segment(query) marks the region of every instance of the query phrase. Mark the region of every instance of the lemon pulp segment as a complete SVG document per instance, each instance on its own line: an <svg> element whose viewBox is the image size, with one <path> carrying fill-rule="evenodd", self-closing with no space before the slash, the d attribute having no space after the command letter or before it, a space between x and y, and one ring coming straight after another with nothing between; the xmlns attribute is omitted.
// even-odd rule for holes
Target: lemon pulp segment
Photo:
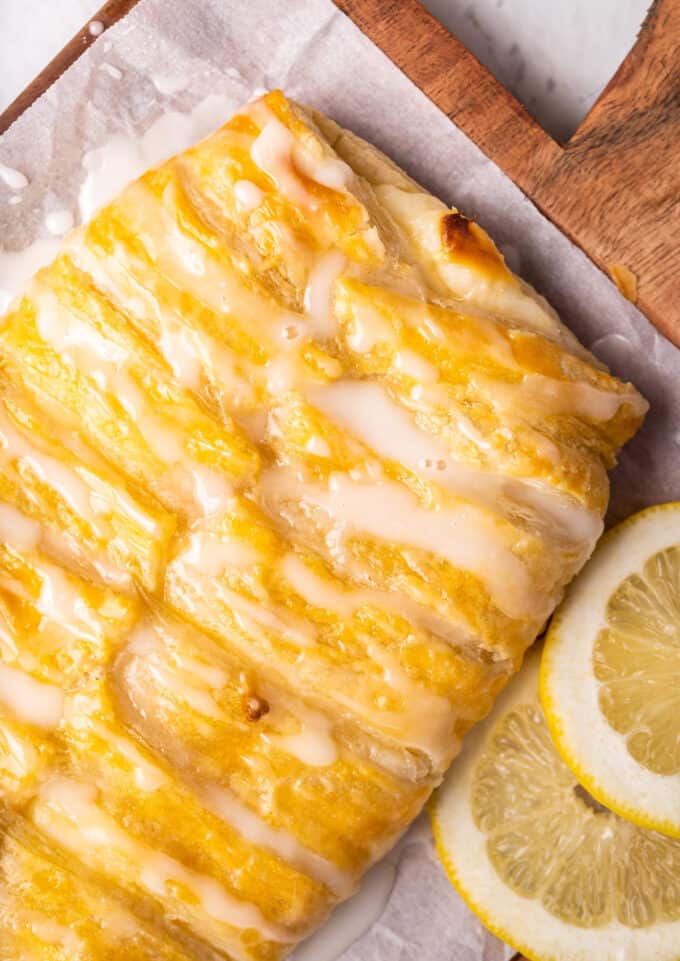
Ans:
<svg viewBox="0 0 680 961"><path fill-rule="evenodd" d="M590 792L606 805L636 823L673 836L680 836L680 719L678 713L679 602L680 507L670 503L638 513L607 534L584 573L577 579L549 628L541 673L541 697L554 741L565 760Z"/></svg>
<svg viewBox="0 0 680 961"><path fill-rule="evenodd" d="M521 676L514 680L498 702L490 717L471 734L462 754L432 802L432 815L439 852L454 884L488 927L534 961L568 961L585 958L672 961L680 957L680 882L680 841L629 823L598 803L579 783L554 748L538 697L538 652L530 652Z"/></svg>

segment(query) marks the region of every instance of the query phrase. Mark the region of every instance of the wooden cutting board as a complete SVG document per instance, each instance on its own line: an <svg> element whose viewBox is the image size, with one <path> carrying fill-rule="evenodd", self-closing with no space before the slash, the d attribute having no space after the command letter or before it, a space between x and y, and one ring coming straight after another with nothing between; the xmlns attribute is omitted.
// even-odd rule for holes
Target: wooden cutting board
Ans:
<svg viewBox="0 0 680 961"><path fill-rule="evenodd" d="M416 0L335 0L336 5L523 190L550 220L584 250L612 278L662 332L680 346L680 257L676 251L680 222L680 0L655 0L632 50L573 137L565 144L558 144L452 34ZM85 27L0 117L1 133L94 41ZM137 0L109 0L96 16L106 28L130 10Z"/></svg>
<svg viewBox="0 0 680 961"><path fill-rule="evenodd" d="M428 13L418 0L333 0L370 39L511 178L554 224L580 246L599 267L607 272L662 332L680 347L680 257L677 252L680 219L680 0L655 0L633 48L573 137L565 144L558 144L444 26ZM0 117L1 133L95 40L85 27ZM106 28L127 13L138 0L109 0L95 17Z"/></svg>
<svg viewBox="0 0 680 961"><path fill-rule="evenodd" d="M550 220L584 250L597 265L612 276L657 327L680 347L680 104L680 0L655 0L638 36L638 41L577 131L566 144L558 144L491 75L462 44L415 0L334 0L338 5L465 134L522 189Z"/></svg>

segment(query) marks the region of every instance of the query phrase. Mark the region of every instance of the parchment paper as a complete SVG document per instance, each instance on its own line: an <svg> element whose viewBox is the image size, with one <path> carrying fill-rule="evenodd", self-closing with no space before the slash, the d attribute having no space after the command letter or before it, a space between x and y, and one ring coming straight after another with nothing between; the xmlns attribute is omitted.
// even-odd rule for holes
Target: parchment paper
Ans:
<svg viewBox="0 0 680 961"><path fill-rule="evenodd" d="M224 115L214 119L214 126L258 90L280 86L290 95L320 109L382 148L419 181L441 197L479 219L504 250L511 265L548 297L584 344L594 350L616 374L637 384L652 405L644 428L625 450L613 475L610 523L648 504L680 498L680 352L664 339L590 262L536 211L530 201L327 0L142 0L130 15L100 38L60 80L0 140L0 162L21 170L30 180L18 203L9 204L12 191L0 182L0 241L5 251L17 250L45 233L45 214L56 209L77 209L78 190L85 176L82 155L121 134L142 134L168 109L185 113L210 94ZM431 838L422 820L397 857L396 882L383 916L342 957L343 961L502 961L513 953L485 932L450 887L433 852Z"/></svg>

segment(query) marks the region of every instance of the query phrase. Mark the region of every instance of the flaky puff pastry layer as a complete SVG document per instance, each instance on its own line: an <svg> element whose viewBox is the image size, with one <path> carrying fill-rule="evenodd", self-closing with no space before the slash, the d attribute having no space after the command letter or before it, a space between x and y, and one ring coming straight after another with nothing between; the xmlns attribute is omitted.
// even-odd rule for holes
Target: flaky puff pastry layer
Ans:
<svg viewBox="0 0 680 961"><path fill-rule="evenodd" d="M3 960L172 961L220 957L242 961L275 961L315 927L414 818L456 754L466 729L483 717L599 537L608 495L607 471L647 408L634 387L617 381L581 347L544 300L511 272L483 228L429 195L371 146L276 91L251 103L203 143L146 174L67 240L55 262L37 274L0 325L0 949Z"/></svg>

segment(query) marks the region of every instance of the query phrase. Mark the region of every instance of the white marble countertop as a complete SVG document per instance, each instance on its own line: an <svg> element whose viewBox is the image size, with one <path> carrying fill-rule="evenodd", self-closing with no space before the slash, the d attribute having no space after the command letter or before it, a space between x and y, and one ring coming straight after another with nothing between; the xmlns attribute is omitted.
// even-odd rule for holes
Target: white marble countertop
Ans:
<svg viewBox="0 0 680 961"><path fill-rule="evenodd" d="M568 138L631 47L650 0L425 0L425 4L470 48L557 138ZM103 0L0 0L0 110L4 109L85 22L94 15Z"/></svg>

